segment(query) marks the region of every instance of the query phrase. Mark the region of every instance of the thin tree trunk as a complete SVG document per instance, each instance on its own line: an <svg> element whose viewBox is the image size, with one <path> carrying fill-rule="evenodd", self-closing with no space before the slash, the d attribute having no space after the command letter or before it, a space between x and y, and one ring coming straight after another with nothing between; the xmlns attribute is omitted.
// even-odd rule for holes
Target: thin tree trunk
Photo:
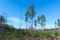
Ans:
<svg viewBox="0 0 60 40"><path fill-rule="evenodd" d="M27 21L26 24L26 28L27 30L28 23Z"/></svg>
<svg viewBox="0 0 60 40"><path fill-rule="evenodd" d="M33 17L31 20L31 30L33 30Z"/></svg>
<svg viewBox="0 0 60 40"><path fill-rule="evenodd" d="M32 35L33 27L33 17L31 20L31 34L32 40L33 40L33 33Z"/></svg>
<svg viewBox="0 0 60 40"><path fill-rule="evenodd" d="M26 30L27 32L27 27L28 23L26 21Z"/></svg>

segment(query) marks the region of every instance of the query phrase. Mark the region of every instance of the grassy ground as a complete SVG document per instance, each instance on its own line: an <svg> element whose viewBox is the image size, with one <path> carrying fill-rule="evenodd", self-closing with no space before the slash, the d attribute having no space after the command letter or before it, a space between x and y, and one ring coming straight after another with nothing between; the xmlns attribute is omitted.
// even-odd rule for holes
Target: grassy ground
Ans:
<svg viewBox="0 0 60 40"><path fill-rule="evenodd" d="M31 31L19 30L9 31L7 30L3 32L5 37L10 37L8 36L17 37L26 37L24 36L29 37L49 37L60 36L60 32L55 30L51 30L50 32L50 30L42 31Z"/></svg>
<svg viewBox="0 0 60 40"><path fill-rule="evenodd" d="M1 39L2 37L6 39L7 40L9 39L12 40L22 39L20 40L24 39L28 38L26 39L35 38L39 38L37 39L42 38L42 39L45 38L50 38L59 36L60 38L60 32L57 30L50 30L52 29L48 30L43 30L45 31L38 30L30 31L22 29L18 29L20 30L5 30L1 32L0 31L0 35Z"/></svg>

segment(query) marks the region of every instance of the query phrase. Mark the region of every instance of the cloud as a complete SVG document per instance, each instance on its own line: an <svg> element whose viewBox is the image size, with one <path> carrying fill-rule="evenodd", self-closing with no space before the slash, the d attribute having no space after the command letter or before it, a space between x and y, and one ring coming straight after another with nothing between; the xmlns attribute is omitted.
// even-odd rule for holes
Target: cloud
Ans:
<svg viewBox="0 0 60 40"><path fill-rule="evenodd" d="M7 19L16 23L18 23L18 24L22 22L22 23L26 23L24 21L19 18L15 17L8 17Z"/></svg>
<svg viewBox="0 0 60 40"><path fill-rule="evenodd" d="M19 18L15 17L9 17L7 18L8 22L7 24L12 25L16 28L21 28L25 28L26 24L24 21ZM20 26L21 23L21 27Z"/></svg>

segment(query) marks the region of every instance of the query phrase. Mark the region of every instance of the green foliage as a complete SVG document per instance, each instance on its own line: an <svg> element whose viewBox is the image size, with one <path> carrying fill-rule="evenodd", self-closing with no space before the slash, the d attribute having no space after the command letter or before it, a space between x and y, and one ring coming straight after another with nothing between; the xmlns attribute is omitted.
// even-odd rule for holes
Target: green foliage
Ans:
<svg viewBox="0 0 60 40"><path fill-rule="evenodd" d="M33 32L31 32L31 34L30 33L29 31L18 30L19 31L16 30L11 32L10 31L7 31L7 30L4 32L5 37L13 36L12 37L25 37L26 36L26 37L32 37L33 36L35 38L35 37L45 37L45 38L51 38L51 37L55 37L55 36L57 37L58 36L60 35L60 32L57 32L57 31L33 31ZM31 35L33 35L31 36Z"/></svg>
<svg viewBox="0 0 60 40"><path fill-rule="evenodd" d="M55 35L56 37L59 36L60 33L57 31L55 31Z"/></svg>
<svg viewBox="0 0 60 40"><path fill-rule="evenodd" d="M4 34L5 37L9 37L11 34L9 31L5 31Z"/></svg>

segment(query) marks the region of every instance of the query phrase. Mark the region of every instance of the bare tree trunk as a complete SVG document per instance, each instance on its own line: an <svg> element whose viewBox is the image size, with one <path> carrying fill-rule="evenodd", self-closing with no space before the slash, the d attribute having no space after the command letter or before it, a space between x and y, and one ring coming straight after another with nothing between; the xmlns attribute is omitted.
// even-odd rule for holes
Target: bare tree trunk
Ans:
<svg viewBox="0 0 60 40"><path fill-rule="evenodd" d="M33 30L33 17L31 20L31 30Z"/></svg>
<svg viewBox="0 0 60 40"><path fill-rule="evenodd" d="M27 28L27 21L26 23L26 30Z"/></svg>

